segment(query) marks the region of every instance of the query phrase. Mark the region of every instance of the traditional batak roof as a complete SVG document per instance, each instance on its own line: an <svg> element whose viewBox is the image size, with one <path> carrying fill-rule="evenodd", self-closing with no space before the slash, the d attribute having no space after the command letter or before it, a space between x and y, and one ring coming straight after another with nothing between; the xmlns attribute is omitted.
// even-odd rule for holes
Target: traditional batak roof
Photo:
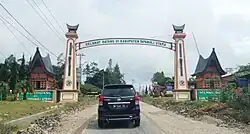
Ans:
<svg viewBox="0 0 250 134"><path fill-rule="evenodd" d="M184 27L185 29L185 24L180 26L173 25L173 28L176 33L183 33Z"/></svg>
<svg viewBox="0 0 250 134"><path fill-rule="evenodd" d="M77 30L79 26L79 24L74 26L66 24L69 31L70 30L77 31Z"/></svg>
<svg viewBox="0 0 250 134"><path fill-rule="evenodd" d="M32 60L29 72L31 72L31 71L34 67L35 64L38 59L44 67L46 73L53 75L55 75L55 74L51 61L49 54L47 56L43 57L41 55L38 46L35 54Z"/></svg>
<svg viewBox="0 0 250 134"><path fill-rule="evenodd" d="M197 66L196 65L195 73L190 76L196 76L202 74L204 72L205 72L209 65L211 65L212 61L216 62L215 63L216 68L219 74L221 75L225 75L226 73L222 68L215 52L215 49L213 48L212 52L209 57L205 59L206 58L203 58L200 54L199 58Z"/></svg>

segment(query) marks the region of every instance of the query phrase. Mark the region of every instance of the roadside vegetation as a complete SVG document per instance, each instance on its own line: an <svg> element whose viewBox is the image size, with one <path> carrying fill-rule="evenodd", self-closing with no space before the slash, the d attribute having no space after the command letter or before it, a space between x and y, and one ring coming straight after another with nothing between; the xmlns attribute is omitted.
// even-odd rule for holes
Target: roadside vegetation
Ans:
<svg viewBox="0 0 250 134"><path fill-rule="evenodd" d="M205 116L210 116L216 119L219 119L223 122L216 122L217 127L218 126L229 127L246 128L245 127L250 125L250 101L249 101L247 89L242 89L239 95L236 95L233 89L228 87L223 87L220 92L220 94L210 98L206 101L198 101L200 100L193 101L189 101L179 102L175 101L172 97L154 97L147 95L142 96L142 101L153 105L159 108L166 110L172 111L183 116L193 118L197 120L204 120Z"/></svg>
<svg viewBox="0 0 250 134"><path fill-rule="evenodd" d="M6 77L6 79L0 79L0 88L2 95L2 101L0 101L0 120L2 120L0 123L0 133L9 134L15 132L15 133L19 130L28 128L31 130L35 130L28 125L13 126L11 125L4 125L4 122L30 115L55 107L55 109L47 113L45 119L34 121L43 125L48 124L42 120L48 120L59 117L63 112L67 114L71 114L74 112L81 111L89 106L97 103L97 96L100 92L103 85L103 76L104 78L105 84L113 84L111 83L123 84L125 83L124 79L124 75L120 72L120 68L118 64L112 65L112 59L109 60L107 69L99 69L97 63L93 62L87 64L82 73L86 76L85 84L80 86L80 90L79 101L74 103L66 103L61 105L39 101L28 101L24 97L22 101L17 101L17 93L22 92L24 93L33 92L32 86L28 82L28 78L27 74L30 62L26 63L24 57L20 59L24 60L22 61L14 59L16 58L12 55L6 59L5 63L0 64L0 75L6 73L10 76L15 75L16 77L15 82L12 82L15 86L11 85L10 81L11 81L12 77ZM59 79L61 74L58 74L55 79L55 87L60 87L61 80ZM24 78L20 77L21 72L22 68L24 68ZM13 69L14 67L17 73L13 74L11 69ZM60 67L53 66L58 69L56 72L60 72ZM22 65L25 67L21 67ZM55 123L58 124L58 122Z"/></svg>
<svg viewBox="0 0 250 134"><path fill-rule="evenodd" d="M250 124L250 105L249 100L247 97L247 93L245 93L245 89L244 88L239 96L234 95L234 93L232 89L227 88L223 88L220 95L216 98L219 98L215 100L214 99L210 99L207 101L194 101L176 102L173 98L169 97L154 98L150 96L143 96L141 100L147 103L148 103L165 110L169 110L174 112L178 114L185 115L183 116L194 118L198 120L202 120L202 117L206 115L214 117L218 119L220 119L229 126L233 127L237 127L242 123L248 125Z"/></svg>
<svg viewBox="0 0 250 134"><path fill-rule="evenodd" d="M5 101L0 102L0 120L5 122L8 121L20 118L26 116L41 112L46 110L53 109L56 104L54 103L45 102L37 101L29 101L25 100L27 101L15 101L11 102Z"/></svg>
<svg viewBox="0 0 250 134"><path fill-rule="evenodd" d="M79 96L79 100L78 102L68 103L63 104L47 113L42 118L35 121L34 121L37 125L43 127L48 128L51 126L46 126L46 125L50 125L50 123L48 124L48 120L51 120L59 118L58 120L61 120L62 117L59 115L64 114L68 115L77 112L78 112L88 107L97 103L97 98L93 96L87 96L82 94L80 95ZM0 134L15 134L19 131L22 130L26 130L28 127L30 130L37 131L38 131L37 128L33 128L32 125L26 124L11 125L7 125L2 122L1 124L0 122ZM46 108L42 105L41 104L45 102L34 101L30 102L27 102L23 104L31 105L38 104L40 107L41 111L43 111L45 110L41 108ZM51 122L54 126L58 126L60 122L56 121ZM48 104L52 106L57 104L50 103ZM33 106L29 106L30 109Z"/></svg>
<svg viewBox="0 0 250 134"><path fill-rule="evenodd" d="M235 88L229 85L223 87L219 90L219 94L211 96L205 101L198 100L190 101L178 102L174 100L174 98L168 95L162 90L153 90L148 93L145 92L141 97L141 100L162 109L172 111L183 116L193 118L197 120L204 120L204 118L211 117L215 119L220 119L215 123L219 126L244 128L250 125L250 98L249 93L247 88L240 88L240 93L236 92ZM152 78L152 82L163 83L163 85L167 83L171 83L171 79L164 76L164 73L156 72ZM239 70L240 72L245 71L250 69L249 63L247 66L241 66ZM189 85L195 85L195 81L192 77L189 81ZM235 79L239 78L235 74Z"/></svg>
<svg viewBox="0 0 250 134"><path fill-rule="evenodd" d="M104 83L105 85L110 84L125 84L124 75L121 71L120 68L119 64L117 62L114 66L112 59L109 59L108 64L108 66L104 69L99 68L97 63L93 62L86 64L85 68L83 69L83 73L86 77L85 84L90 84L100 89L102 89ZM89 87L89 85L84 85L86 86L82 87L88 89Z"/></svg>
<svg viewBox="0 0 250 134"><path fill-rule="evenodd" d="M103 69L99 68L97 63L93 62L87 63L82 73L86 76L85 84L81 85L79 98L79 102L73 103L66 103L62 106L57 104L44 102L40 101L28 101L26 97L26 93L33 93L35 90L34 86L29 82L29 77L28 73L31 65L31 58L27 61L25 58L24 54L18 58L12 54L4 60L4 62L0 64L0 127L0 133L9 134L6 132L17 127L13 126L7 126L3 124L6 122L37 113L47 110L52 109L58 109L47 114L53 114L58 113L63 110L64 111L76 111L84 109L88 106L96 103L96 97L100 92L103 85L103 79L106 84L114 84L112 83L121 84L125 84L124 76L121 72L118 64L113 65L112 59L109 59L107 68ZM54 81L54 87L59 89L62 85L62 79L64 64L58 65L53 65L53 68L56 74ZM23 92L23 96L22 100L18 100L18 94Z"/></svg>

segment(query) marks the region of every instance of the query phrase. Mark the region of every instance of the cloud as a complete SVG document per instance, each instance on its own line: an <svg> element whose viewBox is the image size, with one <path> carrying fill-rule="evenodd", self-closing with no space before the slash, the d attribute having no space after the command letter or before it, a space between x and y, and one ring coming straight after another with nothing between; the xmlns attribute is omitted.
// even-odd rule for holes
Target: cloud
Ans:
<svg viewBox="0 0 250 134"><path fill-rule="evenodd" d="M200 53L205 57L209 56L214 46L223 67L234 67L238 64L245 64L249 62L249 57L247 53L249 46L249 30L246 29L249 24L249 17L248 13L247 1L240 1L220 2L214 0L210 1L193 0L191 1L181 0L177 1L167 0L149 0L151 1L139 0L135 1L129 0L109 0L109 2L101 0L74 0L74 2L67 0L45 0L50 9L51 9L62 27L67 31L65 24L81 24L78 31L79 37L79 41L108 37L139 37L160 39L161 40L172 41L171 37L173 33L172 24L180 25L186 24L185 31L188 35L185 41L189 74L193 73L198 59L198 55L192 35L194 33L198 44ZM127 45L123 46L102 46L79 51L86 54L84 60L98 62L100 67L107 66L108 59L112 58L115 64L117 61L125 75L126 80L130 81L134 79L139 83L144 83L149 82L152 75L155 71L163 71L169 76L173 75L174 60L173 62L174 53L168 50L153 47L143 46L132 46ZM65 52L65 43L59 41L39 17L25 1L7 0L2 0L3 3L18 20L41 42L52 51L58 55ZM17 56L26 51L11 35L7 29L2 24L0 25L1 51L6 55L14 52ZM33 45L15 31L17 35L33 54L35 51L35 46ZM37 1L42 10L49 16L49 14L41 2ZM43 55L48 53L41 48ZM53 63L56 63L56 59L52 57ZM6 18L8 14L3 14ZM64 36L63 32L60 36Z"/></svg>

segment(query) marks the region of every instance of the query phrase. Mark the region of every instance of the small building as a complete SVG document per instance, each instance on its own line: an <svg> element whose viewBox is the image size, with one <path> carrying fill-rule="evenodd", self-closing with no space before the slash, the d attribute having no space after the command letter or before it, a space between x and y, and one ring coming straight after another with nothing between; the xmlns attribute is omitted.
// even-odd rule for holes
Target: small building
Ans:
<svg viewBox="0 0 250 134"><path fill-rule="evenodd" d="M54 78L55 74L51 61L49 54L47 56L43 57L42 57L38 47L37 46L36 52L31 62L29 72L28 71L29 76L29 80L32 85L33 86L35 90L52 90L54 87Z"/></svg>
<svg viewBox="0 0 250 134"><path fill-rule="evenodd" d="M194 74L191 75L196 77L196 89L217 89L221 87L223 83L222 82L221 76L226 74L226 73L222 68L219 61L214 48L213 48L211 53L209 57L205 59L200 54L199 58Z"/></svg>

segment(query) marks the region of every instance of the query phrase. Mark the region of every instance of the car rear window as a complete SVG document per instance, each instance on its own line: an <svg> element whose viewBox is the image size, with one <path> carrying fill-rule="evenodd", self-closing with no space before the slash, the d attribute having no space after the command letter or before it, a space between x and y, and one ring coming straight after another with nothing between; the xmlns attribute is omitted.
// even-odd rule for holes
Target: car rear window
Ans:
<svg viewBox="0 0 250 134"><path fill-rule="evenodd" d="M135 88L134 90L133 86L127 85L120 85L118 86L108 86L104 87L103 92L102 90L102 95L105 96L113 97L120 96L134 96L135 92Z"/></svg>

